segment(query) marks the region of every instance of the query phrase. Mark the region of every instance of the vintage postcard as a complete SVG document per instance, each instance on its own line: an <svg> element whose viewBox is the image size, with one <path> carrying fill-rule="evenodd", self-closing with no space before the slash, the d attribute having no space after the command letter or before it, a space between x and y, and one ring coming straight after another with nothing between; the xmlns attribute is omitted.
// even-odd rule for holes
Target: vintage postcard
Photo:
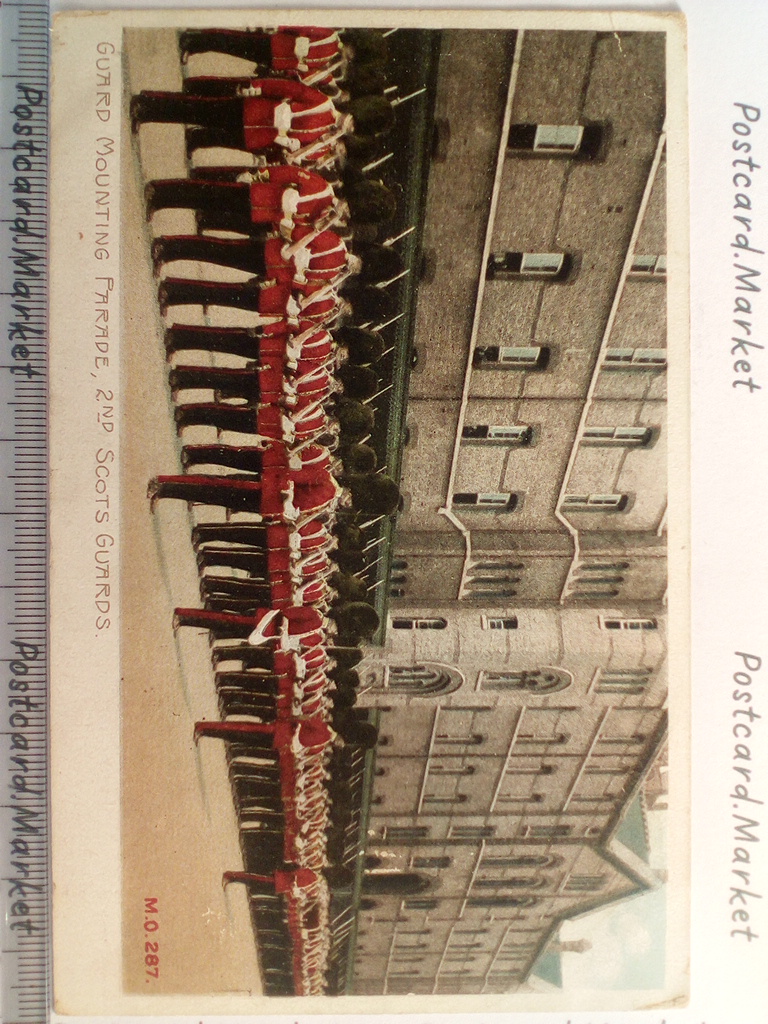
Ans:
<svg viewBox="0 0 768 1024"><path fill-rule="evenodd" d="M619 1010L682 1005L688 997L689 824L687 247L684 24L676 16L221 10L66 14L55 21L53 79L52 607L54 940L56 1010L70 1014Z"/></svg>

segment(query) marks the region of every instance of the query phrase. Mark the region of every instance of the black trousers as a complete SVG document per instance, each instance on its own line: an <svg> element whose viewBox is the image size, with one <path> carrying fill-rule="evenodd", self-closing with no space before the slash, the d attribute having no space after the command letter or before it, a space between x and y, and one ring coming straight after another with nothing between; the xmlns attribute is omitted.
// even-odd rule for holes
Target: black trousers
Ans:
<svg viewBox="0 0 768 1024"><path fill-rule="evenodd" d="M229 596L207 596L204 601L204 607L209 611L226 612L241 615L253 615L257 608L269 603L269 589L260 600L249 598L237 598Z"/></svg>
<svg viewBox="0 0 768 1024"><path fill-rule="evenodd" d="M216 596L250 601L256 607L265 607L269 601L271 594L270 584L263 581L232 577L211 575L206 575L201 578L200 585L201 597L206 598Z"/></svg>
<svg viewBox="0 0 768 1024"><path fill-rule="evenodd" d="M242 98L235 96L204 96L158 91L143 91L131 98L131 115L133 123L175 123L227 130L235 132L239 129L242 135L244 120L244 104Z"/></svg>
<svg viewBox="0 0 768 1024"><path fill-rule="evenodd" d="M198 569L218 567L226 567L247 570L253 578L259 578L265 582L268 567L266 555L256 551L249 551L236 548L208 546L200 549L197 555Z"/></svg>
<svg viewBox="0 0 768 1024"><path fill-rule="evenodd" d="M180 351L196 350L235 355L248 359L257 359L259 355L259 348L262 331L259 327L251 329L202 327L187 325L174 325L166 330L165 335L166 354L170 356Z"/></svg>
<svg viewBox="0 0 768 1024"><path fill-rule="evenodd" d="M155 239L152 245L153 262L157 264L179 260L188 260L209 263L250 273L262 277L266 271L263 239L257 238L235 239L223 239L200 235L179 235L177 236L163 236Z"/></svg>
<svg viewBox="0 0 768 1024"><path fill-rule="evenodd" d="M222 403L194 403L177 406L175 410L175 418L178 431L181 432L185 427L203 425L211 426L221 430L253 434L257 433L257 410L250 406L239 406Z"/></svg>
<svg viewBox="0 0 768 1024"><path fill-rule="evenodd" d="M158 290L158 298L163 309L175 305L201 305L205 307L215 305L258 313L261 300L261 281L257 279L242 283L224 283L175 278L166 278L161 284Z"/></svg>
<svg viewBox="0 0 768 1024"><path fill-rule="evenodd" d="M216 676L216 688L227 687L236 687L243 692L258 694L267 696L274 700L278 693L278 676L268 672L239 671L235 672L218 672Z"/></svg>
<svg viewBox="0 0 768 1024"><path fill-rule="evenodd" d="M208 52L215 52L243 58L257 64L271 64L270 36L264 32L227 29L188 29L181 33L179 39L179 48L183 61L190 55Z"/></svg>
<svg viewBox="0 0 768 1024"><path fill-rule="evenodd" d="M198 210L214 214L221 214L225 219L229 216L235 218L237 222L250 225L251 221L250 188L248 184L211 182L182 178L180 179L156 180L148 183L145 189L145 196L148 212L169 208Z"/></svg>
<svg viewBox="0 0 768 1024"><path fill-rule="evenodd" d="M249 368L178 366L169 372L169 385L173 393L182 390L213 389L220 398L239 398L256 403L260 395L259 377L257 369Z"/></svg>

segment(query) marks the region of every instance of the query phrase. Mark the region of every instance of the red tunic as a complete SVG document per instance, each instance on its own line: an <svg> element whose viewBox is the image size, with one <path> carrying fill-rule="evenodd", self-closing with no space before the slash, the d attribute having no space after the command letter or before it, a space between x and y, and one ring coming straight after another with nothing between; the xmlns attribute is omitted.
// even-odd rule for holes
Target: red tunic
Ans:
<svg viewBox="0 0 768 1024"><path fill-rule="evenodd" d="M318 880L318 875L312 870L308 868L298 868L294 870L283 870L279 869L274 872L275 893L283 893L292 891L294 885L300 888L308 888L316 884Z"/></svg>
<svg viewBox="0 0 768 1024"><path fill-rule="evenodd" d="M345 243L335 232L328 230L316 232L304 225L297 225L292 234L293 242L287 243L281 238L266 239L264 249L267 278L292 285L294 289L306 294L314 288L335 280L343 273L347 265L347 249ZM306 245L296 246L303 239L307 239Z"/></svg>
<svg viewBox="0 0 768 1024"><path fill-rule="evenodd" d="M279 225L282 220L311 227L332 210L335 200L334 188L323 178L314 172L287 165L273 165L256 172L257 178L250 186L251 218L254 223ZM290 191L293 195L285 196L286 191Z"/></svg>
<svg viewBox="0 0 768 1024"><path fill-rule="evenodd" d="M339 115L331 99L318 90L288 78L253 79L250 88L244 98L244 107L243 111L245 144L248 151L260 151L275 145L282 147L290 153L321 140L335 128Z"/></svg>
<svg viewBox="0 0 768 1024"><path fill-rule="evenodd" d="M271 37L272 68L281 74L291 74L307 84L325 84L333 79L334 65L340 61L342 56L342 48L338 32L332 29L316 26L282 26Z"/></svg>

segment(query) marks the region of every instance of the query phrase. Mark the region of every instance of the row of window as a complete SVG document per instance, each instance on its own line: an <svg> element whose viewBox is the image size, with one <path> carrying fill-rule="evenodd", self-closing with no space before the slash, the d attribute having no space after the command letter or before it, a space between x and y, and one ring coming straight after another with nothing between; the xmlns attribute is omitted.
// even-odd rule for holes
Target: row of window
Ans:
<svg viewBox="0 0 768 1024"><path fill-rule="evenodd" d="M465 679L459 671L446 665L427 663L386 667L383 687L387 692L425 696L450 692L459 688ZM569 686L573 680L572 673L563 669L548 667L529 670L481 671L478 678L478 688L489 690L511 690L542 694L557 692ZM594 686L597 693L620 692L640 693L649 685L653 674L651 668L600 669ZM658 627L655 619L614 619L604 618L601 623L605 629L652 630ZM515 621L501 618L488 620L500 623ZM434 619L429 621L441 623L446 620ZM491 628L514 628L506 625ZM419 622L403 618L402 622Z"/></svg>
<svg viewBox="0 0 768 1024"><path fill-rule="evenodd" d="M658 626L657 620L653 618L611 618L604 616L598 616L598 622L601 629L614 630L640 631L645 630L656 630ZM392 619L391 625L393 629L404 630L417 630L421 629L440 630L447 628L449 622L443 617L397 617ZM481 615L480 620L481 628L493 630L509 630L518 628L518 620L516 616L500 617ZM592 582L603 582L602 578L597 578Z"/></svg>
<svg viewBox="0 0 768 1024"><path fill-rule="evenodd" d="M484 877L476 877L472 885L478 888L542 888L551 882L547 877L527 876L518 876ZM540 866L542 870L560 863L562 858L542 856L540 857L531 856L513 858L485 858L480 865L480 872L486 869L495 870L509 866L530 867ZM606 875L586 875L572 874L566 882L563 890L584 892L601 890L607 882ZM426 856L412 855L410 862L411 868L427 870L446 870L453 864L453 858L448 855Z"/></svg>
<svg viewBox="0 0 768 1024"><path fill-rule="evenodd" d="M654 443L660 432L660 427L644 426L600 426L585 428L580 439L582 443L592 446L649 447ZM477 425L465 425L462 429L462 440L468 444L502 444L506 446L530 446L535 436L533 427L526 425L479 424Z"/></svg>
<svg viewBox="0 0 768 1024"><path fill-rule="evenodd" d="M408 825L406 826L384 826L382 830L382 840L394 843L407 843L417 840L429 839L430 825ZM553 840L571 837L574 833L574 826L567 824L525 825L520 838L547 840ZM476 840L488 840L495 836L496 828L492 825L466 825L452 824L449 828L447 839ZM602 826L588 825L585 833L587 837L599 836L602 832Z"/></svg>
<svg viewBox="0 0 768 1024"><path fill-rule="evenodd" d="M513 280L525 278L542 279L553 281L563 281L567 279L573 266L573 254L565 253L507 252L490 254L486 268L486 277L490 280ZM651 279L663 279L666 275L666 255L639 255L634 257L629 272L632 277Z"/></svg>
<svg viewBox="0 0 768 1024"><path fill-rule="evenodd" d="M476 369L545 370L549 364L551 351L549 346L477 346L473 352L473 365ZM603 369L653 370L658 371L666 369L667 358L665 349L645 348L613 348L605 350L603 362Z"/></svg>
<svg viewBox="0 0 768 1024"><path fill-rule="evenodd" d="M599 493L591 494L570 494L564 496L561 507L563 512L590 512L597 511L620 512L627 511L631 505L632 494L624 493L605 494ZM465 510L478 510L510 512L515 510L519 502L520 496L519 492L459 492L452 495L452 504Z"/></svg>

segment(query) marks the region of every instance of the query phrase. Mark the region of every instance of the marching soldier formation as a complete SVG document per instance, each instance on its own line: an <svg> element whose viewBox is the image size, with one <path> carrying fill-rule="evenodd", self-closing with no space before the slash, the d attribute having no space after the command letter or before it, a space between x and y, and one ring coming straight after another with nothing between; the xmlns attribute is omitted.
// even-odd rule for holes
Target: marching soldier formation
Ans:
<svg viewBox="0 0 768 1024"><path fill-rule="evenodd" d="M286 26L273 31L193 30L180 34L181 60L206 52L237 56L256 65L250 78L186 77L183 93L141 92L130 104L133 130L148 122L185 124L188 155L208 146L236 151L227 166L192 168L185 179L150 182L146 188L147 218L168 207L195 211L198 234L156 237L152 249L160 310L171 321L164 334L178 434L200 425L216 430L215 443L183 443L180 473L158 476L149 483L150 502L174 498L196 506L192 541L200 573L202 608L177 608L174 626L208 630L221 720L196 722L194 738L224 740L238 810L245 870L227 870L222 882L246 885L257 929L264 986L268 994L319 994L328 991L331 889L352 884L343 837L349 823L343 750L374 746L377 730L355 712L359 647L379 626L367 574L377 552L365 530L398 509L400 492L367 442L375 423L371 400L385 387L376 366L386 348L385 328L399 316L387 287L408 271L387 228L398 210L394 192L372 174L398 102L386 80L386 32ZM246 273L245 282L172 276L165 269L180 260ZM175 315L177 306L202 306L205 324L187 324ZM232 309L249 321L246 327L231 327ZM222 354L229 365L203 365ZM203 391L206 401L189 401L188 394Z"/></svg>

